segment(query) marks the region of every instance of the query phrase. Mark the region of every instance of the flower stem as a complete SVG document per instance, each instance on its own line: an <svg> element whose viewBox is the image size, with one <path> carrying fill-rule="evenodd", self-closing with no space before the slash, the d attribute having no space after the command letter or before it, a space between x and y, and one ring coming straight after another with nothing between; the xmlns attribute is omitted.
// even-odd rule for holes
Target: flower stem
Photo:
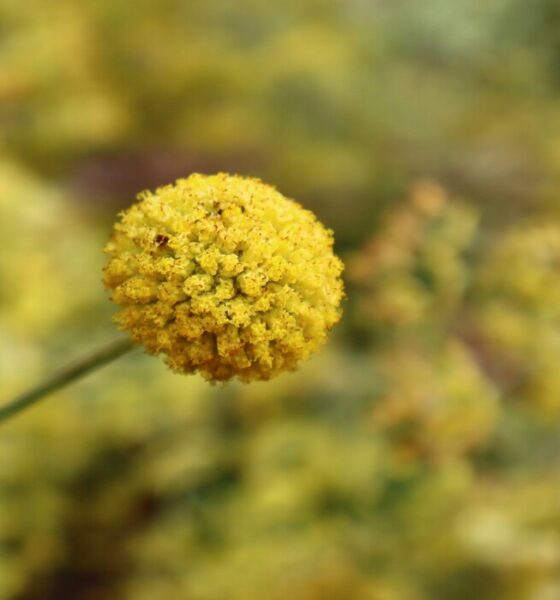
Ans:
<svg viewBox="0 0 560 600"><path fill-rule="evenodd" d="M0 423L4 422L45 397L79 379L89 373L111 362L134 348L129 338L121 338L93 352L78 359L36 386L0 406Z"/></svg>

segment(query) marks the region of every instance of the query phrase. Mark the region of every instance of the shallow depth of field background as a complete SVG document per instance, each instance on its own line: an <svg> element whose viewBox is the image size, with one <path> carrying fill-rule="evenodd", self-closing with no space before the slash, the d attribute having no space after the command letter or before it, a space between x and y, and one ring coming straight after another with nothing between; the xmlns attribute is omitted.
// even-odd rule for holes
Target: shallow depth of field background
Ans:
<svg viewBox="0 0 560 600"><path fill-rule="evenodd" d="M257 0L135 0L0 0L0 402L75 356L114 338L113 308L100 284L101 250L115 216L139 191L192 173L225 171L261 177L314 211L335 233L338 251L347 264L345 314L323 351L296 372L263 384L210 386L199 378L171 374L158 359L135 352L0 428L0 600L556 600L560 599L560 9L557 0L287 0L280 2Z"/></svg>

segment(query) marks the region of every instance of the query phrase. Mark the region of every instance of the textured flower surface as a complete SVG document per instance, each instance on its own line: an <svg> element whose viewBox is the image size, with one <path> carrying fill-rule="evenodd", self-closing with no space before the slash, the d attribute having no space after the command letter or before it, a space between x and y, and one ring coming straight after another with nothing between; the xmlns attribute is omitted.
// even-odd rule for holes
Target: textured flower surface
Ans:
<svg viewBox="0 0 560 600"><path fill-rule="evenodd" d="M105 249L110 259L104 271L104 283L112 292L112 299L122 308L116 316L117 323L151 354L166 354L166 361L176 371L187 373L198 371L208 380L226 380L236 376L242 381L265 380L285 370L292 370L325 342L327 332L340 318L339 304L344 291L340 277L343 266L332 250L332 233L321 225L312 213L259 180L224 174L209 176L195 174L171 184L139 195L139 201L123 212Z"/></svg>

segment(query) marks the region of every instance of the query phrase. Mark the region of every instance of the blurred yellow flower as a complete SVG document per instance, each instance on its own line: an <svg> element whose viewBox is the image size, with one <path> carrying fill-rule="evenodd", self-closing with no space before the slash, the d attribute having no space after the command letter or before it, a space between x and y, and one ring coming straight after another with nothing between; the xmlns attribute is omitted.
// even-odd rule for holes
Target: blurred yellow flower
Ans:
<svg viewBox="0 0 560 600"><path fill-rule="evenodd" d="M139 195L139 201L123 212L104 251L111 257L104 271L104 283L121 309L116 318L117 323L151 354L165 353L167 363L176 371L187 373L198 371L208 380L226 380L236 376L242 381L265 380L285 370L291 370L324 343L327 331L340 319L339 305L344 291L340 277L344 265L332 252L333 234L321 225L313 214L259 180L224 174L209 176L195 174L171 184Z"/></svg>

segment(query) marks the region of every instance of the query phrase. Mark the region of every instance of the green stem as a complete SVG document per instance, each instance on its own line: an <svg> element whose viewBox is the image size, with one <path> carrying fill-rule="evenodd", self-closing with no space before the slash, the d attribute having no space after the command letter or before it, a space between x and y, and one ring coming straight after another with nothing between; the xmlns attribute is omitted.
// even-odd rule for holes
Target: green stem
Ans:
<svg viewBox="0 0 560 600"><path fill-rule="evenodd" d="M89 373L111 362L134 348L130 339L124 338L115 341L77 360L37 385L37 386L25 392L0 406L0 423L4 422L45 397L79 379Z"/></svg>

